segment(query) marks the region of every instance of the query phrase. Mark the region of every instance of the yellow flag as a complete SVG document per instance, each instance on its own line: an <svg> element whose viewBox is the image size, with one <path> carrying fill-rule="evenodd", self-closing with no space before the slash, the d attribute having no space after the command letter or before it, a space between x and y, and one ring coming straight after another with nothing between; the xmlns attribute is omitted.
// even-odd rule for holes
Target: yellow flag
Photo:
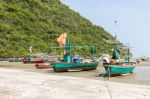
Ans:
<svg viewBox="0 0 150 99"><path fill-rule="evenodd" d="M61 46L65 46L66 45L66 41L67 35L68 34L64 33L60 35L57 39L58 44Z"/></svg>

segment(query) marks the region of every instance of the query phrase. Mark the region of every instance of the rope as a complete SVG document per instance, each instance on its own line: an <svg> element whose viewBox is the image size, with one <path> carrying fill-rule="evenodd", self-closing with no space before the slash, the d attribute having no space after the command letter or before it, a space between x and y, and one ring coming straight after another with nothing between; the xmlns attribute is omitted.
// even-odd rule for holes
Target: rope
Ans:
<svg viewBox="0 0 150 99"><path fill-rule="evenodd" d="M112 95L107 82L106 79L104 80L109 93L110 97L110 99L112 99Z"/></svg>
<svg viewBox="0 0 150 99"><path fill-rule="evenodd" d="M110 99L114 99L112 97L111 90L110 90L107 82L107 78L104 78L105 83L109 93L110 97ZM100 75L97 76L100 76L104 77L106 75L104 74Z"/></svg>
<svg viewBox="0 0 150 99"><path fill-rule="evenodd" d="M104 78L105 83L109 93L110 97L110 99L114 99L112 97L111 90L109 88L107 81L109 78L107 79L108 78ZM103 77L107 74L106 73L102 75ZM109 75L108 75L109 77L111 76Z"/></svg>

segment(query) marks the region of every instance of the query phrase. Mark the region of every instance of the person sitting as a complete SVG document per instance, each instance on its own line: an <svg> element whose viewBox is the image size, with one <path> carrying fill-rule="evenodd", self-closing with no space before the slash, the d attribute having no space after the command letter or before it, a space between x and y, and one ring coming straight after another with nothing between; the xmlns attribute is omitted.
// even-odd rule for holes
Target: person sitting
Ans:
<svg viewBox="0 0 150 99"><path fill-rule="evenodd" d="M119 63L120 57L120 49L116 48L114 49L112 49L112 58L114 62L115 60L115 64Z"/></svg>

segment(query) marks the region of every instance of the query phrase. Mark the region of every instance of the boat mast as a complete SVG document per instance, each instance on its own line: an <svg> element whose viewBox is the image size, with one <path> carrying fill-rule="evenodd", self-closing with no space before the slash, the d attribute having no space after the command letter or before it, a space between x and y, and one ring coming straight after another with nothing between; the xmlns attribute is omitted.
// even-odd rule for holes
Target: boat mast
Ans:
<svg viewBox="0 0 150 99"><path fill-rule="evenodd" d="M64 58L64 62L66 62L70 63L72 60L72 49L71 51L72 47L71 43L67 38L66 42L67 42L64 49L65 51Z"/></svg>
<svg viewBox="0 0 150 99"><path fill-rule="evenodd" d="M127 51L128 63L130 62L130 55L129 57L130 52L129 47L129 42L128 44Z"/></svg>
<svg viewBox="0 0 150 99"><path fill-rule="evenodd" d="M116 34L116 31L115 31L115 36L114 36L114 43L115 43L114 47L117 48L117 34ZM115 21L114 21L114 26L116 28L117 25L117 20L115 19ZM115 30L117 30L115 29Z"/></svg>

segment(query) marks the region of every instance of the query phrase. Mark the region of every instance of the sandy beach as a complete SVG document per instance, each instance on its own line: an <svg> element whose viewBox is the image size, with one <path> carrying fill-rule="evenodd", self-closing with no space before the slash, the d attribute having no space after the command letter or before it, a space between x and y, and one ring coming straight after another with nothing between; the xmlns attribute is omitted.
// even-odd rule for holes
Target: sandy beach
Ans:
<svg viewBox="0 0 150 99"><path fill-rule="evenodd" d="M98 69L91 71L76 72L54 73L52 69L36 69L34 65L35 64L25 64L17 62L1 62L0 67L0 80L1 78L0 87L0 95L1 99L101 99L150 99L150 88L149 83L144 84L143 83L148 81L149 82L149 79L147 79L141 80L144 82L136 83L137 79L134 78L135 80L131 81L133 78L132 76L138 76L136 75L130 75L118 78L119 77L113 77L109 80L107 80L101 77L96 77L96 75L103 72L100 67ZM138 73L136 69L135 74ZM121 79L117 81L116 79ZM126 81L122 80L124 79L128 81Z"/></svg>
<svg viewBox="0 0 150 99"><path fill-rule="evenodd" d="M102 74L106 73L105 72L104 68L102 67L104 66L99 65L96 70L86 71L81 71L83 72L78 71L70 72L63 72L55 73L52 68L44 69L36 69L34 65L35 64L24 64L21 62L7 62L3 61L5 62L1 62L0 67L1 68L15 69L19 69L29 72L35 72L42 73L50 75L58 76L62 76L77 77L86 78L91 79L104 81L106 79L103 77L97 77L97 75ZM109 81L116 82L132 84L149 85L150 87L150 62L143 62L139 64L138 63L132 75L118 76L111 77L111 79L109 79Z"/></svg>

